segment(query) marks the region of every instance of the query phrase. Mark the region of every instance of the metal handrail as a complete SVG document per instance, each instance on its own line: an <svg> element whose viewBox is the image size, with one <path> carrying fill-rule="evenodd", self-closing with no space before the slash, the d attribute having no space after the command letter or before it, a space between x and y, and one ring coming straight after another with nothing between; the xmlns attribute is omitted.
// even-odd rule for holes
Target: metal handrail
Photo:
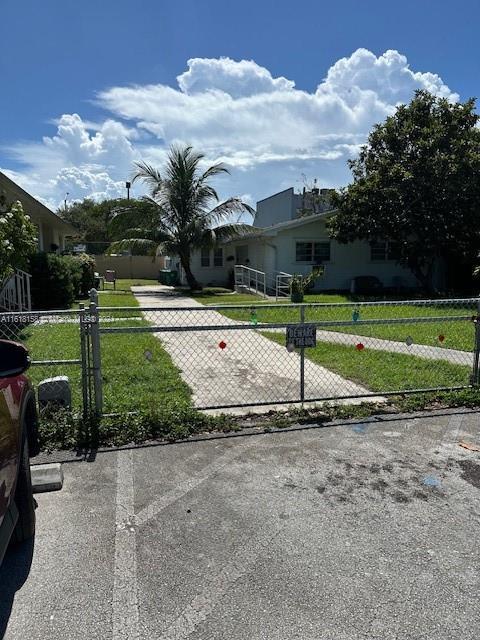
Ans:
<svg viewBox="0 0 480 640"><path fill-rule="evenodd" d="M265 272L242 265L234 265L234 275L235 285L240 285L245 286L249 289L254 290L256 294L261 295L266 298L267 297L266 288L266 276Z"/></svg>
<svg viewBox="0 0 480 640"><path fill-rule="evenodd" d="M9 278L4 281L0 294L0 308L9 311L18 311L20 312L31 311L31 289L30 285L31 275L21 269L17 269Z"/></svg>
<svg viewBox="0 0 480 640"><path fill-rule="evenodd" d="M280 297L288 297L290 290L290 282L292 275L285 272L278 272L276 276L275 283L275 293L276 301Z"/></svg>

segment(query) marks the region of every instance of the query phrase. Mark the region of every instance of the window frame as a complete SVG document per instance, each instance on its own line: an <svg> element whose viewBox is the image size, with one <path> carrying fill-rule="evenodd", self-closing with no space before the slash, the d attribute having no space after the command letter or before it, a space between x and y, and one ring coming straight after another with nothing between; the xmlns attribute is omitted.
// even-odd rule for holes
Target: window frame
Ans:
<svg viewBox="0 0 480 640"><path fill-rule="evenodd" d="M370 261L375 263L386 262L398 262L399 248L399 243L394 241L381 240L379 241L373 241L369 243L370 251ZM379 245L383 245L383 252L382 257L375 258L372 253L376 250L374 245L377 245L377 250ZM392 257L392 253L394 254Z"/></svg>
<svg viewBox="0 0 480 640"><path fill-rule="evenodd" d="M326 262L331 262L331 240L299 240L295 240L295 262L301 264L322 264ZM324 245L324 247L328 247L328 257L315 257L315 245ZM310 245L310 249L309 256L304 259L298 259L299 249L298 245Z"/></svg>

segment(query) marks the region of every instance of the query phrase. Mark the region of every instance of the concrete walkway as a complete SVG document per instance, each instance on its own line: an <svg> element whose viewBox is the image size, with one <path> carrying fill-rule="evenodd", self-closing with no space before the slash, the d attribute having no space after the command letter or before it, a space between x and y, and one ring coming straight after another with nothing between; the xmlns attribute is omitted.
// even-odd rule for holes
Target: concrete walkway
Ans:
<svg viewBox="0 0 480 640"><path fill-rule="evenodd" d="M193 391L193 403L199 408L223 405L244 405L250 403L264 403L278 406L287 400L297 401L300 397L300 356L296 353L289 353L286 348L264 337L256 329L234 330L227 328L238 323L208 308L189 297L177 294L169 287L160 285L153 287L131 287L141 307L155 307L155 312L144 312L145 318L156 325L169 326L211 326L220 325L226 328L208 331L160 332L156 334L180 370L182 377ZM366 394L368 390L306 359L305 364L305 398L330 398ZM168 306L179 308L178 312L167 311ZM187 307L195 307L193 311L181 311ZM219 346L223 341L226 345L223 350Z"/></svg>
<svg viewBox="0 0 480 640"><path fill-rule="evenodd" d="M404 342L395 341L373 337L317 329L317 340L336 344L351 345L362 343L366 348L370 349L410 355L430 360L443 360L455 364L470 366L473 364L473 353L444 347L440 347L417 344L408 345ZM272 331L284 332L284 329L273 329Z"/></svg>

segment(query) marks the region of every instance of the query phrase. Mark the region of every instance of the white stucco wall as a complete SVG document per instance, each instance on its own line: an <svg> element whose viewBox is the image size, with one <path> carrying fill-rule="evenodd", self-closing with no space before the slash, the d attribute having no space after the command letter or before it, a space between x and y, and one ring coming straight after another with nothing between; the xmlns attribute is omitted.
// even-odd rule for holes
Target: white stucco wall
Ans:
<svg viewBox="0 0 480 640"><path fill-rule="evenodd" d="M321 241L330 242L330 261L325 262L325 275L317 282L316 289L339 290L350 290L351 280L357 276L376 276L386 288L400 284L396 279L400 278L404 286L414 287L418 284L411 271L400 266L393 261L371 261L369 243L361 241L345 244L341 244L329 238L324 221L317 221L278 232L276 236L263 236L259 238L243 239L224 246L224 267L202 267L200 261L200 253L194 253L192 257L192 270L199 281L204 285L213 285L224 286L228 281L228 271L237 263L235 247L241 245L248 245L248 266L270 274L274 271L282 271L289 273L307 274L311 272L313 263L296 263L296 242ZM226 261L227 256L234 256L236 260Z"/></svg>
<svg viewBox="0 0 480 640"><path fill-rule="evenodd" d="M234 267L235 261L226 261L227 252L224 248L224 258L222 267L217 267L213 266L213 251L210 252L210 267L205 267L201 266L201 255L199 251L193 252L191 259L191 269L197 280L204 286L226 286L228 282L228 273L229 269ZM173 261L172 268L177 268L176 265L179 261L174 259ZM182 284L187 284L185 279L183 276Z"/></svg>
<svg viewBox="0 0 480 640"><path fill-rule="evenodd" d="M316 222L280 232L275 238L271 238L271 243L277 247L277 269L290 273L310 273L313 264L296 263L296 242L309 241L330 241L330 261L324 262L326 275L319 280L316 288L323 289L350 289L350 284L353 277L367 275L375 276L387 287L395 284L394 278L401 278L403 283L407 286L416 286L417 282L411 271L398 265L393 261L372 261L370 255L370 248L369 243L362 241L356 241L352 243L342 244L330 239L323 221Z"/></svg>

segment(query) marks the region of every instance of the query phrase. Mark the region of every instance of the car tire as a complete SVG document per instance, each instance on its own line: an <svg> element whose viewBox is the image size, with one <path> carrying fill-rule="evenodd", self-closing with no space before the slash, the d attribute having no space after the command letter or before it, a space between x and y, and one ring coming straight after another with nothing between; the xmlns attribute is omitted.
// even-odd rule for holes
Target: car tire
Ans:
<svg viewBox="0 0 480 640"><path fill-rule="evenodd" d="M11 540L13 544L22 542L33 537L35 530L35 505L33 497L32 485L30 467L30 461L28 445L28 440L24 431L22 442L22 449L14 500L16 506L18 511L18 519Z"/></svg>

